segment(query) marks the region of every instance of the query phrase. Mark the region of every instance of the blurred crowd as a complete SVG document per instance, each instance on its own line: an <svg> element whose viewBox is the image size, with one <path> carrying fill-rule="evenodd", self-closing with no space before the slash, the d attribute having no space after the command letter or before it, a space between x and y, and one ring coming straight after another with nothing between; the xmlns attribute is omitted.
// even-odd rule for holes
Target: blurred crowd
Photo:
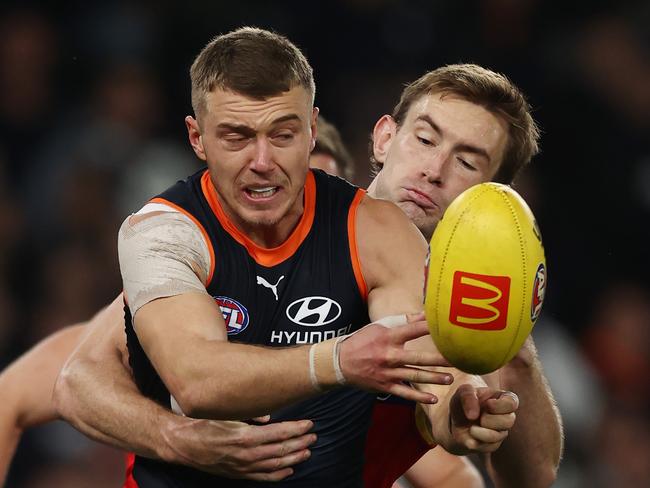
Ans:
<svg viewBox="0 0 650 488"><path fill-rule="evenodd" d="M650 5L646 2L574 2L570 13L541 0L428 1L344 0L331 2L244 2L177 5L172 2L80 2L51 9L37 2L4 2L0 10L0 368L60 327L88 319L121 291L116 249L116 231L123 218L174 181L201 168L185 140L184 115L190 112L188 69L194 55L213 35L247 24L278 30L302 47L315 69L318 107L339 127L356 162L356 184L370 182L366 140L376 118L391 111L404 83L439 65L455 62L474 62L507 74L528 96L542 130L541 152L516 184L536 213L545 241L549 272L549 295L534 333L543 362L565 422L565 454L556 487L641 487L650 479L650 231ZM61 423L34 429L23 438L7 485L14 487L118 487L123 475L122 454L91 442Z"/></svg>

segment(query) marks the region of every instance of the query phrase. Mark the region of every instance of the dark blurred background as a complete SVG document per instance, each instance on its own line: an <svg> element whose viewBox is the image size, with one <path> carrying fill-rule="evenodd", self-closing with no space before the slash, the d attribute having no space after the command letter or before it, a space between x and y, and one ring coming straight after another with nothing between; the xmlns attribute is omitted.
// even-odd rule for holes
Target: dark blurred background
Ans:
<svg viewBox="0 0 650 488"><path fill-rule="evenodd" d="M566 452L556 487L640 487L650 479L649 377L650 365L650 258L650 2L579 1L562 4L538 0L432 1L355 0L341 1L242 1L232 2L53 2L5 1L0 8L0 366L4 366L37 341L65 325L86 320L121 291L114 236L121 221L159 191L200 167L186 141L183 117L191 112L188 69L196 53L215 35L243 25L254 25L282 32L304 50L314 68L320 111L339 127L357 162L355 182L365 186L370 180L367 153L368 134L377 118L391 111L405 83L442 64L471 61L507 74L528 96L543 132L540 153L515 185L531 204L544 234L549 270L549 294L534 334L566 424ZM29 431L21 443L7 487L119 487L123 474L121 454L85 440L61 422Z"/></svg>

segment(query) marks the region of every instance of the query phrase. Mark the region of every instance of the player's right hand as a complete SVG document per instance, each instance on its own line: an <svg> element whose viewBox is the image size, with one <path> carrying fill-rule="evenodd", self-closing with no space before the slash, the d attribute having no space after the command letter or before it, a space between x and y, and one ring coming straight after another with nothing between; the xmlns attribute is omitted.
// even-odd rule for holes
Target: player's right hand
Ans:
<svg viewBox="0 0 650 488"><path fill-rule="evenodd" d="M240 478L259 481L279 481L293 474L292 466L309 458L311 453L308 448L316 439L316 434L308 433L313 427L313 422L306 420L281 422L268 425L251 425L236 421L223 421L196 419L180 416L165 427L164 434L172 454L167 461L184 464L209 473L230 478Z"/></svg>
<svg viewBox="0 0 650 488"><path fill-rule="evenodd" d="M431 350L411 349L405 348L405 343L429 334L428 326L423 314L407 316L405 323L388 327L374 323L366 326L353 334L340 343L339 356L341 370L348 383L367 390L380 391L418 402L432 404L439 400L433 394L416 390L408 383L423 383L448 385L453 382L452 374L426 370L427 367L451 366L436 349L431 340Z"/></svg>
<svg viewBox="0 0 650 488"><path fill-rule="evenodd" d="M498 449L515 423L519 400L515 393L487 387L476 387L470 384L462 384L450 400L449 413L449 427L453 445L444 446L446 450L458 455L464 455L474 453L485 453L492 452Z"/></svg>

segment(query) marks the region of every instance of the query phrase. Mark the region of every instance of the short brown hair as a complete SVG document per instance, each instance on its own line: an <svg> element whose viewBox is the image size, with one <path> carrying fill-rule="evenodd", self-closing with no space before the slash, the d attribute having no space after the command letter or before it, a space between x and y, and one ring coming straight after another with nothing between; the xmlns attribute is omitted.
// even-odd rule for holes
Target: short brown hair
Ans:
<svg viewBox="0 0 650 488"><path fill-rule="evenodd" d="M339 170L342 176L348 180L351 181L354 176L354 162L341 137L340 133L334 125L329 122L320 114L317 120L317 137L312 154L316 154L320 153L329 155L334 159Z"/></svg>
<svg viewBox="0 0 650 488"><path fill-rule="evenodd" d="M315 88L312 69L302 52L290 41L280 34L253 27L243 27L234 31L215 37L202 50L194 61L190 69L192 106L197 117L205 108L205 96L216 88L227 89L253 98L262 99L285 92L296 86L302 86L310 93L313 103Z"/></svg>
<svg viewBox="0 0 650 488"><path fill-rule="evenodd" d="M500 117L508 124L508 140L502 163L492 181L511 184L517 174L539 151L538 143L540 135L540 131L531 114L531 108L524 95L506 76L474 64L452 64L429 72L405 87L398 103L394 108L392 116L399 129L404 121L411 106L423 96L435 93L454 95L480 106ZM372 157L373 169L380 170L376 161Z"/></svg>

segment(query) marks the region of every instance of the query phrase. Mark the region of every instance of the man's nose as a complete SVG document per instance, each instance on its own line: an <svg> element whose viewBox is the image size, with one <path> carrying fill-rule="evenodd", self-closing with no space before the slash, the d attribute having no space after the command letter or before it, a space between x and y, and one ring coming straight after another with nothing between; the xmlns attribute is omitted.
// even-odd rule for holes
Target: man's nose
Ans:
<svg viewBox="0 0 650 488"><path fill-rule="evenodd" d="M269 142L265 137L258 137L256 141L255 140L254 151L250 163L250 167L253 171L262 172L266 172L270 170L272 166L271 154L271 150Z"/></svg>
<svg viewBox="0 0 650 488"><path fill-rule="evenodd" d="M448 157L443 151L436 151L436 153L422 162L422 176L426 178L427 182L437 185L441 185L443 182L443 178Z"/></svg>

